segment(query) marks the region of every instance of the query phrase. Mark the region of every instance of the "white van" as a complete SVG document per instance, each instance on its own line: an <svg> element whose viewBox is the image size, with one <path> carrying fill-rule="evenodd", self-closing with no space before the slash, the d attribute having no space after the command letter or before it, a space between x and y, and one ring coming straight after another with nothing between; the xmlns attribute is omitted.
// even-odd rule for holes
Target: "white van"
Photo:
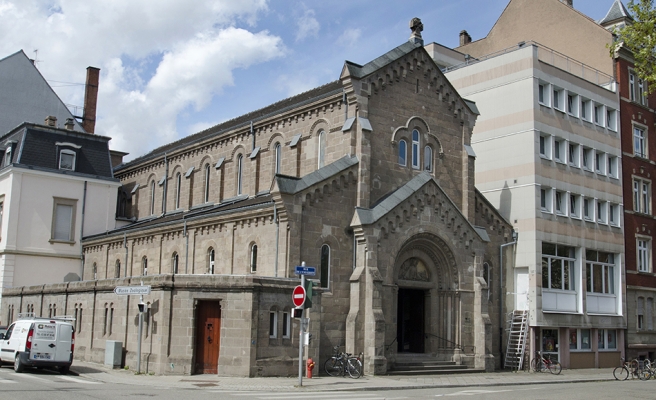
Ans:
<svg viewBox="0 0 656 400"><path fill-rule="evenodd" d="M13 363L15 372L21 373L27 367L57 367L62 374L67 374L73 361L74 341L74 327L72 323L74 319L70 317L56 317L52 318L36 317L31 313L19 314L19 319L10 325L6 332L0 339L0 363Z"/></svg>

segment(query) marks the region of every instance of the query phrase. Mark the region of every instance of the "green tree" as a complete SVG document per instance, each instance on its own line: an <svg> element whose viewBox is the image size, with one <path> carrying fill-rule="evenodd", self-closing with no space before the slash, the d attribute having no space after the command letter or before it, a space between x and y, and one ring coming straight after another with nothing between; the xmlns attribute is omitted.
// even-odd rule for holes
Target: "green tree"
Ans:
<svg viewBox="0 0 656 400"><path fill-rule="evenodd" d="M647 89L650 94L656 91L656 10L653 0L631 0L628 4L628 8L632 14L634 21L615 31L618 38L615 49L622 44L633 52L635 70L639 77L648 83Z"/></svg>

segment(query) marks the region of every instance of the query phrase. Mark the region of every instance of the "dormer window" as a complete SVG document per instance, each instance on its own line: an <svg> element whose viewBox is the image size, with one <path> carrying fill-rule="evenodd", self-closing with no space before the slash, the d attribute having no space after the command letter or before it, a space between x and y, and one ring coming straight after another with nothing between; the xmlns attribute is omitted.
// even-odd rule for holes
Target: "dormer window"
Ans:
<svg viewBox="0 0 656 400"><path fill-rule="evenodd" d="M71 150L65 149L60 151L59 164L59 169L64 170L71 170L71 171L75 170L76 153Z"/></svg>
<svg viewBox="0 0 656 400"><path fill-rule="evenodd" d="M11 146L9 146L6 151L5 154L5 159L4 166L7 166L11 164L12 160L12 155Z"/></svg>

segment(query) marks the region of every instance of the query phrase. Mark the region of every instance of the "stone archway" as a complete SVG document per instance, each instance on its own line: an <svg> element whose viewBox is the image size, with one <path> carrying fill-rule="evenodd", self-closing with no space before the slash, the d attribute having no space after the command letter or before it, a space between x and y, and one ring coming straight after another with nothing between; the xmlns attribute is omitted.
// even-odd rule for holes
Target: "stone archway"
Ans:
<svg viewBox="0 0 656 400"><path fill-rule="evenodd" d="M387 350L396 353L425 353L451 360L459 340L460 304L456 257L446 243L437 236L425 233L414 236L404 243L395 260L391 282L393 288L390 321L394 321L394 326L388 331L396 334L397 345Z"/></svg>

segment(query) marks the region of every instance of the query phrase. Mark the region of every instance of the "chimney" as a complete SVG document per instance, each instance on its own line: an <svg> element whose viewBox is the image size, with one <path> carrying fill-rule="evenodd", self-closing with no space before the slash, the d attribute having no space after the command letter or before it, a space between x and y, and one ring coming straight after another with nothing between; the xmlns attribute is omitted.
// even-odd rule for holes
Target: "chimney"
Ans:
<svg viewBox="0 0 656 400"><path fill-rule="evenodd" d="M95 130L96 114L97 100L99 80L99 73L100 69L95 67L87 67L87 76L85 90L84 109L82 126L87 133L93 134Z"/></svg>
<svg viewBox="0 0 656 400"><path fill-rule="evenodd" d="M568 6L573 8L573 0L560 0L560 1Z"/></svg>
<svg viewBox="0 0 656 400"><path fill-rule="evenodd" d="M67 118L65 123L65 127L66 129L71 131L74 130L74 122L73 118Z"/></svg>
<svg viewBox="0 0 656 400"><path fill-rule="evenodd" d="M410 21L409 26L412 32L409 41L414 44L419 44L423 46L424 43L421 34L423 30L423 25L420 19L415 17Z"/></svg>
<svg viewBox="0 0 656 400"><path fill-rule="evenodd" d="M462 30L459 35L459 40L460 46L467 45L465 44L471 43L472 40L471 37L466 30Z"/></svg>
<svg viewBox="0 0 656 400"><path fill-rule="evenodd" d="M56 127L57 118L54 116L47 116L45 120L45 125L51 127Z"/></svg>

